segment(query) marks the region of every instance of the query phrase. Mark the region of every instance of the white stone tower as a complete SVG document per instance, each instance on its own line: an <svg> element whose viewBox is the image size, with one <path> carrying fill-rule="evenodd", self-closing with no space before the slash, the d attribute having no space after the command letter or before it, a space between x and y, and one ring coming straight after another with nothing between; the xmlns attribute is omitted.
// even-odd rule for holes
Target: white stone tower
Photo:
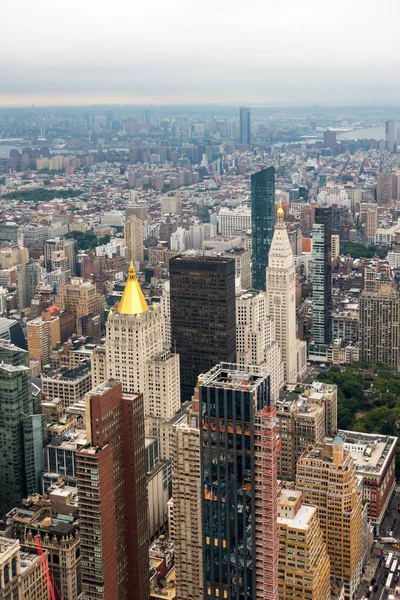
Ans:
<svg viewBox="0 0 400 600"><path fill-rule="evenodd" d="M280 346L284 365L284 378L287 383L295 383L297 379L297 349L296 326L296 305L295 298L296 276L293 254L286 228L283 208L279 207L277 214L277 218L266 270L266 284L268 300L268 315L273 318L275 325L276 338Z"/></svg>

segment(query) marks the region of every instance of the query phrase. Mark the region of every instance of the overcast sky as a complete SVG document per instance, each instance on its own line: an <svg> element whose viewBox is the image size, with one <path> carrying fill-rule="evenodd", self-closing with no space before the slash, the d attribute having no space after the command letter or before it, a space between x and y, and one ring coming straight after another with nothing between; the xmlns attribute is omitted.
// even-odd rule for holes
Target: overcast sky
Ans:
<svg viewBox="0 0 400 600"><path fill-rule="evenodd" d="M12 105L120 102L127 103L186 103L257 104L266 106L323 104L327 105L400 103L400 45L398 0L240 0L151 0L20 0L4 5L0 41L0 105Z"/></svg>

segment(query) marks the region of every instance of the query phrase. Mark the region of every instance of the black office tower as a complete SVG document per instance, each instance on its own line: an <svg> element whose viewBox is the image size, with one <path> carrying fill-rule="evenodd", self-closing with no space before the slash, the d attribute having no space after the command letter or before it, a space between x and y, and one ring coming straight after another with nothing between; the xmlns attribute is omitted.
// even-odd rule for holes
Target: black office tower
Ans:
<svg viewBox="0 0 400 600"><path fill-rule="evenodd" d="M235 262L234 258L214 257L192 257L181 255L171 259L169 264L170 270L171 337L172 347L180 356L181 397L183 401L191 398L200 373L204 373L221 361L235 362L236 354L235 276Z"/></svg>
<svg viewBox="0 0 400 600"><path fill-rule="evenodd" d="M241 368L230 364L219 364L200 378L199 392L201 475L203 488L202 501L204 585L204 600L214 600L218 598L232 600L278 599L277 475L276 436L275 408L270 404L269 378L256 367Z"/></svg>
<svg viewBox="0 0 400 600"><path fill-rule="evenodd" d="M330 317L332 305L331 289L332 285L331 245L332 227L332 211L331 207L315 208L315 221L312 228L313 234L313 268L312 283L313 287L312 326L312 340L314 345L326 345L330 343L331 337Z"/></svg>
<svg viewBox="0 0 400 600"><path fill-rule="evenodd" d="M240 143L245 143L249 145L251 140L250 127L250 107L239 107L240 123Z"/></svg>
<svg viewBox="0 0 400 600"><path fill-rule="evenodd" d="M266 290L266 268L268 264L268 257L274 231L275 221L275 167L268 167L259 172L255 173L251 176L251 195L252 217L252 280L253 288L260 290Z"/></svg>

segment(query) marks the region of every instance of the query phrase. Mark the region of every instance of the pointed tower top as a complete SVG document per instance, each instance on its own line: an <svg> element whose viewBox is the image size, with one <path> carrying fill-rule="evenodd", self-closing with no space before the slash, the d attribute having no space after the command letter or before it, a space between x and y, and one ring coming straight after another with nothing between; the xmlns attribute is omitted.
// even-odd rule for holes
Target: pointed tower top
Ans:
<svg viewBox="0 0 400 600"><path fill-rule="evenodd" d="M268 257L268 267L281 268L290 268L294 263L293 254L288 235L285 222L285 214L282 205L279 205L276 214L276 222L272 241Z"/></svg>
<svg viewBox="0 0 400 600"><path fill-rule="evenodd" d="M136 271L132 260L130 263L130 266L128 272L128 276L127 281L132 281L136 280Z"/></svg>
<svg viewBox="0 0 400 600"><path fill-rule="evenodd" d="M276 225L280 225L280 226L284 225L284 220L285 214L282 205L280 204L278 209L277 212L277 218Z"/></svg>
<svg viewBox="0 0 400 600"><path fill-rule="evenodd" d="M147 304L142 291L136 277L136 273L132 260L128 272L128 276L125 288L120 302L118 308L118 312L121 314L137 315L145 312L150 309Z"/></svg>

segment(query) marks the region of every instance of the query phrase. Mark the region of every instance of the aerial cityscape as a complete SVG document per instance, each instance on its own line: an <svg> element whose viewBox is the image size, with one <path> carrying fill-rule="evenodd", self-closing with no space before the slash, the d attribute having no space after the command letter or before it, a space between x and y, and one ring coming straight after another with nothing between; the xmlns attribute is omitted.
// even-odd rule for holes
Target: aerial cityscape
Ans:
<svg viewBox="0 0 400 600"><path fill-rule="evenodd" d="M384 0L375 11L360 0L324 5L316 1L280 3L172 2L133 5L125 0L59 4L25 0L7 6L1 38L0 91L0 600L400 600L400 97L396 10L391 0Z"/></svg>

